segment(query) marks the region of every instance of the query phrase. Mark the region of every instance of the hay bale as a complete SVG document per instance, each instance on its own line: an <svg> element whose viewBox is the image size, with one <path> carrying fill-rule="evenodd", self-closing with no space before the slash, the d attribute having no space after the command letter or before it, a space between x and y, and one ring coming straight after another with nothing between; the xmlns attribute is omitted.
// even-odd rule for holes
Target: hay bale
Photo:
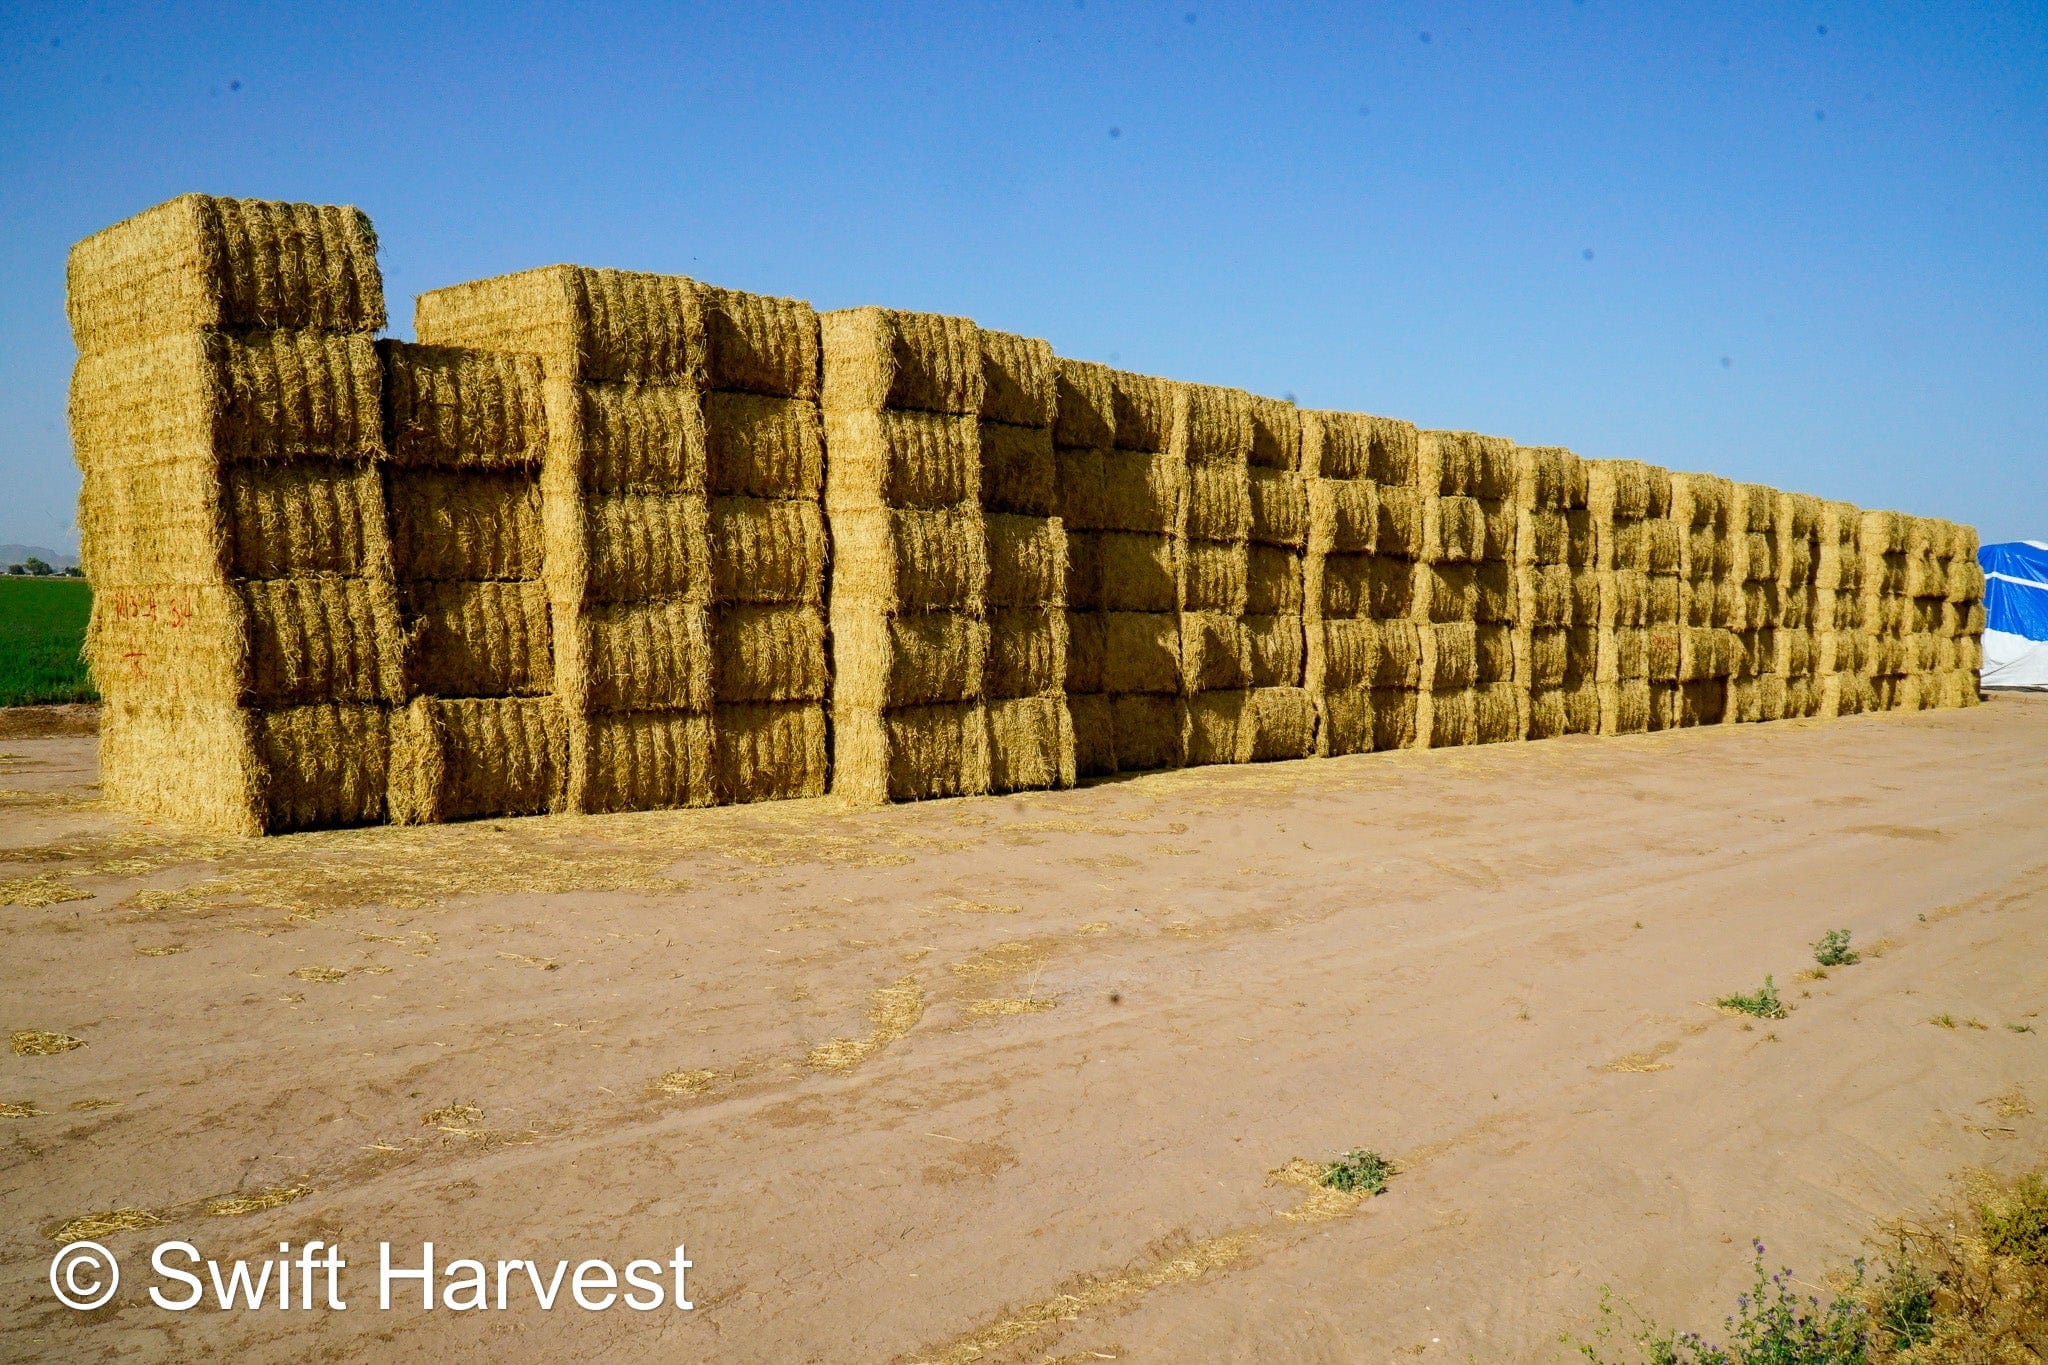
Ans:
<svg viewBox="0 0 2048 1365"><path fill-rule="evenodd" d="M549 697L522 697L449 699L423 697L392 713L390 816L395 823L426 823L474 817L544 813L560 806L566 774L565 734L560 707Z"/></svg>
<svg viewBox="0 0 2048 1365"><path fill-rule="evenodd" d="M547 427L540 357L386 340L375 344L382 368L384 442L391 462L405 466L438 465L470 469L507 467L538 468L546 455Z"/></svg>
<svg viewBox="0 0 2048 1365"><path fill-rule="evenodd" d="M384 491L371 464L334 466L268 461L227 466L220 474L232 576L240 578L270 579L301 575L334 575L352 577L389 572ZM187 528L163 528L160 534L169 539ZM143 571L140 555L125 568ZM109 582L128 577L117 570Z"/></svg>
<svg viewBox="0 0 2048 1365"><path fill-rule="evenodd" d="M549 606L544 587L536 581L455 581L409 583L403 591L401 608L408 625L409 646L406 652L406 696L493 697L550 694L554 687Z"/></svg>
<svg viewBox="0 0 2048 1365"><path fill-rule="evenodd" d="M1180 696L1132 693L1110 695L1117 771L1132 772L1184 766L1188 763L1187 704Z"/></svg>
<svg viewBox="0 0 2048 1365"><path fill-rule="evenodd" d="M1185 704L1185 763L1190 766L1252 762L1257 740L1256 719L1249 690L1206 690L1187 696Z"/></svg>
<svg viewBox="0 0 2048 1365"><path fill-rule="evenodd" d="M709 502L707 531L710 557L710 590L714 601L721 604L749 602L823 604L827 539L822 510L817 502L751 497L718 497Z"/></svg>
<svg viewBox="0 0 2048 1365"><path fill-rule="evenodd" d="M708 805L714 802L712 717L703 710L656 710L644 706L631 710L567 716L569 768L564 801L590 813L648 810Z"/></svg>
<svg viewBox="0 0 2048 1365"><path fill-rule="evenodd" d="M538 580L542 575L543 547L540 491L532 472L522 469L393 468L384 473L393 573L399 582L470 580Z"/></svg>
<svg viewBox="0 0 2048 1365"><path fill-rule="evenodd" d="M987 705L989 768L988 790L997 793L1072 786L1075 780L1075 738L1066 698L1056 695L1037 695L990 701Z"/></svg>
<svg viewBox="0 0 2048 1365"><path fill-rule="evenodd" d="M990 612L988 622L984 693L989 700L1051 695L1063 692L1072 676L1071 645L1067 613L1059 607L1028 607ZM1088 616L1093 657L1082 662L1099 677L1102 665L1100 615Z"/></svg>
<svg viewBox="0 0 2048 1365"><path fill-rule="evenodd" d="M812 797L825 794L828 780L826 707L821 701L714 704L714 794L719 804Z"/></svg>
<svg viewBox="0 0 2048 1365"><path fill-rule="evenodd" d="M711 392L703 395L702 404L707 483L715 492L763 498L797 499L814 502L820 497L823 474L823 434L819 409L814 401L741 392Z"/></svg>
<svg viewBox="0 0 2048 1365"><path fill-rule="evenodd" d="M420 343L541 355L550 382L643 380L694 391L703 384L707 367L702 287L686 277L561 265L475 281L421 294L415 302L415 331ZM557 414L550 404L550 426Z"/></svg>
<svg viewBox="0 0 2048 1365"><path fill-rule="evenodd" d="M816 315L806 302L704 285L696 284L704 327L703 385L709 390L753 394L798 400L807 407L817 402L820 390L821 349ZM732 487L723 491L749 491Z"/></svg>
<svg viewBox="0 0 2048 1365"><path fill-rule="evenodd" d="M89 236L71 249L67 264L66 312L80 353L101 353L153 338L212 329L296 330L335 333L374 333L386 324L375 233L367 217L355 208L221 198L188 193Z"/></svg>

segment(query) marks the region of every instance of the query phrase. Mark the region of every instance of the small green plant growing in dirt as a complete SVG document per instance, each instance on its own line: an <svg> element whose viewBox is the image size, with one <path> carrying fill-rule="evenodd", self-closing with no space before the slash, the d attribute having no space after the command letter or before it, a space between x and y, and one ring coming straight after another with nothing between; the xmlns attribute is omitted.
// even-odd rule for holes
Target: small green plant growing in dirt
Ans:
<svg viewBox="0 0 2048 1365"><path fill-rule="evenodd" d="M1820 940L1812 945L1815 962L1823 968L1852 965L1860 960L1860 955L1850 947L1851 931L1844 929L1832 929L1824 933Z"/></svg>
<svg viewBox="0 0 2048 1365"><path fill-rule="evenodd" d="M1325 1187L1343 1192L1377 1195L1384 1191L1394 1171L1392 1163L1372 1149L1356 1149L1346 1152L1337 1160L1327 1164L1319 1177L1320 1183Z"/></svg>
<svg viewBox="0 0 2048 1365"><path fill-rule="evenodd" d="M2037 1267L2048 1266L2048 1181L2039 1173L2022 1176L2005 1192L1985 1199L1978 1207L1984 1245L1992 1256L2009 1258L2023 1266Z"/></svg>
<svg viewBox="0 0 2048 1365"><path fill-rule="evenodd" d="M1772 1273L1765 1269L1763 1243L1754 1243L1753 1278L1750 1290L1737 1298L1737 1312L1725 1319L1726 1345L1710 1341L1700 1333L1658 1329L1638 1321L1631 1355L1607 1356L1599 1343L1578 1342L1579 1354L1596 1365L1623 1365L1634 1360L1646 1365L1869 1365L1868 1313L1859 1295L1864 1275L1859 1261L1853 1281L1842 1291L1831 1292L1826 1299L1797 1292L1789 1268ZM1602 1313L1612 1319L1617 1317L1612 1302L1603 1296ZM1599 1334L1603 1341L1614 1335L1612 1321Z"/></svg>
<svg viewBox="0 0 2048 1365"><path fill-rule="evenodd" d="M1763 1019L1783 1019L1789 1014L1778 994L1771 976L1767 975L1761 988L1750 994L1735 993L1720 998L1715 1002L1721 1008Z"/></svg>

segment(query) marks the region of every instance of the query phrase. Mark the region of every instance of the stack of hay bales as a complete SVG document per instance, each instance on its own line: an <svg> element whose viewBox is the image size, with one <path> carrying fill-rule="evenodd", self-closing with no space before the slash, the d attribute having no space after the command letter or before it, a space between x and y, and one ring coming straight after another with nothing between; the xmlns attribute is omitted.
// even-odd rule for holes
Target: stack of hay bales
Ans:
<svg viewBox="0 0 2048 1365"><path fill-rule="evenodd" d="M1868 649L1863 671L1869 687L1869 710L1884 711L1913 706L1917 701L1917 686L1909 681L1909 655L1908 518L1892 511L1868 511L1861 514L1859 544L1862 563L1860 612Z"/></svg>
<svg viewBox="0 0 2048 1365"><path fill-rule="evenodd" d="M1778 616L1770 646L1773 673L1783 679L1783 718L1803 718L1819 714L1821 691L1816 675L1818 655L1815 627L1819 604L1818 571L1822 556L1823 504L1819 498L1803 494L1777 494L1781 574L1778 579Z"/></svg>
<svg viewBox="0 0 2048 1365"><path fill-rule="evenodd" d="M1071 786L1076 778L1075 737L1065 696L1069 646L1067 579L1070 547L1062 518L1054 433L1058 386L1055 359L1047 342L979 328L978 341L983 375L978 436L981 458L979 488L986 537L988 648L984 690L989 730L989 791L998 792Z"/></svg>
<svg viewBox="0 0 2048 1365"><path fill-rule="evenodd" d="M1305 681L1317 709L1317 753L1330 757L1412 744L1415 701L1420 684L1420 629L1409 616L1413 593L1412 559L1377 555L1380 506L1375 470L1411 485L1415 460L1415 432L1409 425L1358 414L1318 411L1301 413L1302 465L1309 496L1309 528L1304 566ZM1413 507L1419 552L1420 491L1406 486L1396 489L1391 501ZM1375 606L1375 584L1388 579L1391 568L1399 589L1391 603L1383 590L1378 603L1392 619L1380 619ZM1386 744L1376 740L1376 720L1382 704L1391 722Z"/></svg>
<svg viewBox="0 0 2048 1365"><path fill-rule="evenodd" d="M1516 447L1514 550L1516 613L1513 630L1515 679L1526 686L1523 731L1531 740L1580 733L1600 733L1601 701L1598 683L1602 575L1598 568L1599 542L1589 503L1589 474L1585 462L1562 447Z"/></svg>
<svg viewBox="0 0 2048 1365"><path fill-rule="evenodd" d="M406 643L406 708L394 713L389 812L394 822L413 823L477 816L538 813L559 807L566 773L564 726L556 703L548 599L544 583L540 475L548 444L540 362L537 356L379 342L385 397L385 493Z"/></svg>
<svg viewBox="0 0 2048 1365"><path fill-rule="evenodd" d="M1733 657L1728 686L1725 719L1733 723L1783 719L1785 712L1785 675L1780 671L1776 653L1783 601L1780 585L1785 562L1783 542L1786 529L1779 524L1779 495L1771 487L1741 482L1733 485L1731 578L1737 585L1737 596L1730 610Z"/></svg>
<svg viewBox="0 0 2048 1365"><path fill-rule="evenodd" d="M1978 537L1973 527L1950 523L1950 559L1946 569L1947 603L1942 617L1940 653L1942 705L1950 707L1974 706L1981 702L1981 636L1985 621L1983 569L1977 559Z"/></svg>
<svg viewBox="0 0 2048 1365"><path fill-rule="evenodd" d="M1065 696L1074 738L1075 775L1080 778L1117 772L1112 703L1105 684L1106 624L1102 567L1105 536L1111 533L1104 501L1105 470L1116 445L1113 372L1099 364L1056 357L1053 441L1057 505L1067 538Z"/></svg>
<svg viewBox="0 0 2048 1365"><path fill-rule="evenodd" d="M1513 501L1516 479L1515 445L1509 440L1466 432L1422 431L1418 443L1424 492L1424 552L1416 567L1414 612L1422 631L1421 668L1425 684L1419 698L1417 732L1423 747L1440 747L1521 739L1527 685L1515 675L1515 625L1518 605L1513 564L1516 517Z"/></svg>
<svg viewBox="0 0 2048 1365"><path fill-rule="evenodd" d="M1248 472L1249 510L1245 628L1249 658L1249 761L1299 759L1317 751L1317 707L1306 685L1305 580L1310 518L1306 480L1302 472L1303 418L1291 402L1250 395L1251 441Z"/></svg>
<svg viewBox="0 0 2048 1365"><path fill-rule="evenodd" d="M1672 514L1672 478L1668 471L1633 460L1589 461L1589 505L1597 539L1595 558L1600 589L1598 632L1601 734L1635 734L1676 725L1684 597L1680 568L1682 533Z"/></svg>
<svg viewBox="0 0 2048 1365"><path fill-rule="evenodd" d="M1187 479L1180 526L1179 628L1185 702L1185 761L1189 766L1250 761L1256 728L1250 708L1251 642L1245 619L1249 597L1251 502L1249 466L1254 431L1249 396L1239 391L1198 384L1176 384L1174 388L1170 454Z"/></svg>
<svg viewBox="0 0 2048 1365"><path fill-rule="evenodd" d="M75 454L84 477L80 503L83 566L96 591L86 647L103 700L101 766L107 795L125 809L248 833L381 821L387 800L388 708L403 694L403 662L384 502L375 463L381 447L380 382L372 336L385 322L372 225L357 209L184 195L81 241L69 255L67 312L79 352L70 409Z"/></svg>
<svg viewBox="0 0 2048 1365"><path fill-rule="evenodd" d="M453 287L420 296L415 325L422 344L537 354L543 364L548 443L540 481L546 582L552 626L556 696L565 732L564 808L579 812L644 809L817 793L825 782L824 536L820 511L816 317L805 304L711 288L684 277L558 266Z"/></svg>
<svg viewBox="0 0 2048 1365"><path fill-rule="evenodd" d="M1685 613L1680 649L1679 725L1720 724L1727 716L1731 675L1736 669L1736 641L1731 626L1741 611L1740 580L1736 578L1735 554L1737 514L1735 487L1731 481L1711 475L1673 474L1673 516L1681 528L1680 563Z"/></svg>
<svg viewBox="0 0 2048 1365"><path fill-rule="evenodd" d="M833 664L834 791L862 802L987 793L992 782L986 707L988 536L981 503L980 419L985 385L977 327L966 319L864 308L825 314L822 319L827 467L824 503L835 557L830 612Z"/></svg>
<svg viewBox="0 0 2048 1365"><path fill-rule="evenodd" d="M1867 669L1872 646L1863 624L1861 510L1845 502L1829 501L1822 503L1817 540L1814 610L1815 674L1819 689L1816 715L1826 718L1859 714L1871 708Z"/></svg>

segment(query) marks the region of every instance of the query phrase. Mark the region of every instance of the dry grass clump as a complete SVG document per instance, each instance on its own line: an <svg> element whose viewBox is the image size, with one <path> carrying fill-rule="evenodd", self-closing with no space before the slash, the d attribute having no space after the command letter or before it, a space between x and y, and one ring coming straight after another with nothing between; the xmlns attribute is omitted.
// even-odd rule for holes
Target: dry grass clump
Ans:
<svg viewBox="0 0 2048 1365"><path fill-rule="evenodd" d="M925 1005L922 989L915 977L905 977L892 985L873 992L868 1016L872 1031L862 1038L839 1038L814 1048L807 1058L807 1063L815 1070L846 1074L909 1033L922 1017Z"/></svg>
<svg viewBox="0 0 2048 1365"><path fill-rule="evenodd" d="M57 1055L86 1045L84 1040L65 1034L41 1030L17 1030L11 1033L10 1046L13 1054L19 1056L46 1056Z"/></svg>
<svg viewBox="0 0 2048 1365"><path fill-rule="evenodd" d="M0 906L16 906L32 908L92 899L94 894L83 890L59 875L46 873L31 877L0 880Z"/></svg>
<svg viewBox="0 0 2048 1365"><path fill-rule="evenodd" d="M667 1095L692 1095L704 1093L720 1079L723 1073L710 1069L669 1071L658 1078L653 1086L658 1092Z"/></svg>
<svg viewBox="0 0 2048 1365"><path fill-rule="evenodd" d="M52 1241L63 1244L84 1240L96 1240L111 1233L152 1229L163 1225L165 1220L159 1215L148 1210L123 1208L76 1217L55 1226L47 1234Z"/></svg>
<svg viewBox="0 0 2048 1365"><path fill-rule="evenodd" d="M43 1112L34 1102L0 1102L0 1118L30 1118L43 1116Z"/></svg>
<svg viewBox="0 0 2048 1365"><path fill-rule="evenodd" d="M206 1201L204 1211L208 1216L217 1217L243 1216L284 1206L312 1193L312 1187L303 1185L276 1187L247 1194L224 1196Z"/></svg>

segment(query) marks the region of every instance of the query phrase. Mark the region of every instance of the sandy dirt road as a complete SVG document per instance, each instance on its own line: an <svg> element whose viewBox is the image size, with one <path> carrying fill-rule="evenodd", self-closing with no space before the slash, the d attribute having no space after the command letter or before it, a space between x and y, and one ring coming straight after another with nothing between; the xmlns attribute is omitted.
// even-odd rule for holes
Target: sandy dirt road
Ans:
<svg viewBox="0 0 2048 1365"><path fill-rule="evenodd" d="M83 1040L56 1053L1 1059L0 1356L785 1361L1553 1360L1594 1321L1602 1283L1663 1319L1716 1325L1746 1277L1749 1238L1810 1274L1861 1252L1874 1219L1927 1207L1966 1163L2012 1169L2040 1158L2048 1096L2048 699L2004 698L1976 709L1161 774L1071 791L857 812L819 801L714 811L206 841L98 807L90 739L0 737L0 1027ZM377 1308L377 1243L414 1265L425 1240L448 1260L690 1258L691 1311L540 1309L515 1278L505 1309ZM182 1238L223 1263L318 1238L343 1246L346 1310L162 1311L147 1300L150 1247ZM84 1314L57 1305L45 1277L64 1224L117 1211L138 1227L98 1233L128 1272L112 1304ZM1401 1163L1386 1195L1363 1202L1316 1193L1288 1165L1368 1145ZM1752 1025L1704 1004L1772 976L1794 1012ZM1866 960L1807 981L1813 939L1848 927Z"/></svg>

